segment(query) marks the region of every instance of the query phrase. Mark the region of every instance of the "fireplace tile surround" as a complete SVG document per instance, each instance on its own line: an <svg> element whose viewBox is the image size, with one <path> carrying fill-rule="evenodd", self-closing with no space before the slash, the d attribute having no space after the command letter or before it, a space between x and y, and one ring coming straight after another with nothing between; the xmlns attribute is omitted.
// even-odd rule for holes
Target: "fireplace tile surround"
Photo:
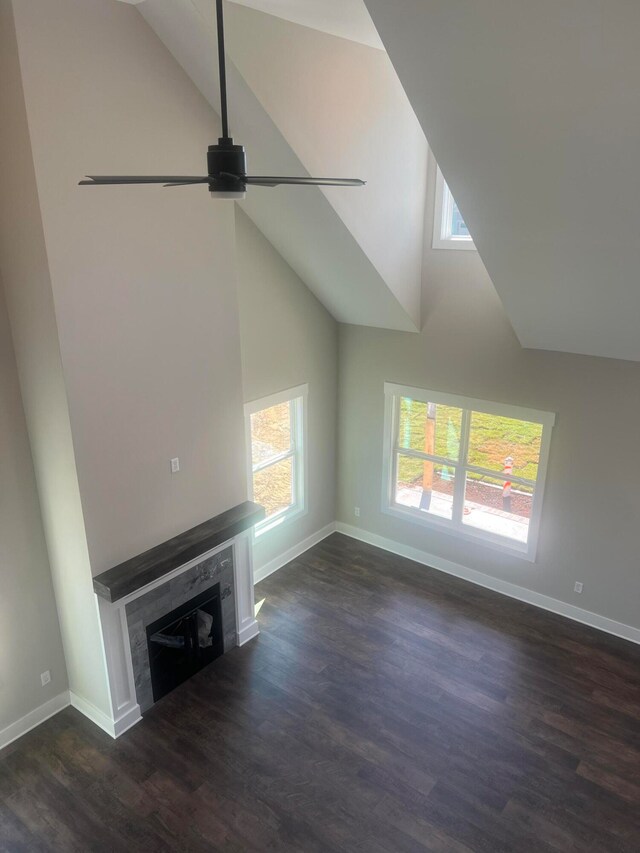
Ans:
<svg viewBox="0 0 640 853"><path fill-rule="evenodd" d="M94 588L101 624L113 718L107 722L95 721L116 738L141 719L141 714L154 704L145 627L216 584L220 585L224 651L247 642L259 633L254 609L252 550L252 526L264 517L264 510L257 504L249 501L94 578Z"/></svg>
<svg viewBox="0 0 640 853"><path fill-rule="evenodd" d="M233 547L228 548L201 562L164 584L129 603L125 608L137 700L142 714L154 704L149 661L146 627L157 619L219 583L222 608L222 628L225 653L237 645L237 636L235 602L235 585L233 567Z"/></svg>

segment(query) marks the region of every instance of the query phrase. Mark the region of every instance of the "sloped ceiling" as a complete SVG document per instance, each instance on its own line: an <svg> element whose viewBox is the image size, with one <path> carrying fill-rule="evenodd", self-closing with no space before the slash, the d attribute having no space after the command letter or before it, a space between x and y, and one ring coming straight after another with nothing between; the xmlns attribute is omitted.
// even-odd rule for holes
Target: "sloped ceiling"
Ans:
<svg viewBox="0 0 640 853"><path fill-rule="evenodd" d="M287 51L292 29L323 42L328 61L345 46L386 64L386 75L392 77L405 114L413 121L414 140L421 166L410 192L394 200L405 206L420 196L418 217L411 217L408 227L402 227L402 219L393 215L394 207L378 203L384 165L389 159L381 148L375 162L369 162L366 176L354 166L345 176L363 177L370 182L363 190L343 190L375 200L361 211L341 203L331 191L309 188L251 189L241 206L287 261L339 321L416 332L420 319L422 219L426 184L426 140L385 53L232 4L227 4L228 75L231 125L235 138L247 147L250 172L257 174L300 174L337 172L347 165L348 158L328 157L322 163L310 156L317 138L330 154L329 141L337 134L340 155L346 149L338 129L328 121L323 126L325 138L313 137L310 146L293 142L286 134L291 125L285 109L271 114L249 85L241 67L254 54L240 52L240 69L235 63L234 46L253 40L256 56L266 59L262 43L268 21L274 21L276 29L269 28L273 51ZM214 0L145 0L136 6L210 103L219 110L218 84L215 55ZM380 237L372 226L365 235L362 225L371 210L388 219L386 229L375 223L390 247L386 253L380 251ZM366 115L380 136L377 98L358 105L359 115ZM350 107L350 82L348 76L335 108L338 116ZM323 97L324 75L316 75L315 88L309 97ZM303 67L292 67L291 76L300 79L307 73ZM393 135L387 127L387 152L395 151ZM241 23L236 38L232 24L234 9ZM409 170L410 159L397 159L401 169ZM253 24L256 16L264 21L262 28ZM262 73L269 73L269 63L262 63ZM389 265L396 251L395 267ZM405 250L409 233L411 245Z"/></svg>
<svg viewBox="0 0 640 853"><path fill-rule="evenodd" d="M483 260L523 346L640 361L640 40L640 3L618 0L401 0L366 0L368 9L475 240Z"/></svg>
<svg viewBox="0 0 640 853"><path fill-rule="evenodd" d="M384 49L363 0L231 0L231 2L261 11L301 25L380 49Z"/></svg>
<svg viewBox="0 0 640 853"><path fill-rule="evenodd" d="M331 187L324 189L324 195L394 295L412 317L419 317L422 270L427 161L428 151L426 139L386 53L234 4L228 4L226 21L230 56L242 77L309 172L316 175L325 174L329 164L335 174L365 177L368 186L355 192ZM292 203L296 204L295 190L288 195Z"/></svg>

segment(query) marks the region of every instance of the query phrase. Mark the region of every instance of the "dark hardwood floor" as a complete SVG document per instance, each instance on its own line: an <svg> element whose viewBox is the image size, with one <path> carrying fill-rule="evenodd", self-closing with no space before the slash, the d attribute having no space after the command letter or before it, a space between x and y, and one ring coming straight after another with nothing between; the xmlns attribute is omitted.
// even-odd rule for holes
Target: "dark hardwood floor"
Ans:
<svg viewBox="0 0 640 853"><path fill-rule="evenodd" d="M256 641L221 658L155 706L136 727L115 743L72 709L67 709L0 754L0 849L34 851L391 851L640 851L640 648L335 534L256 587L262 633Z"/></svg>

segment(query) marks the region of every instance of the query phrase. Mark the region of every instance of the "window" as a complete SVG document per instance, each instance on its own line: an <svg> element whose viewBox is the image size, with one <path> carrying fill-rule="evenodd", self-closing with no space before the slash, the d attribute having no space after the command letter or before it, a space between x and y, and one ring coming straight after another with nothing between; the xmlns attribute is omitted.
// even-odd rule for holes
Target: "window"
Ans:
<svg viewBox="0 0 640 853"><path fill-rule="evenodd" d="M266 509L266 518L255 527L255 534L259 535L305 512L306 508L306 464L305 460L306 406L308 386L304 385L245 405L245 412L248 452L249 496Z"/></svg>
<svg viewBox="0 0 640 853"><path fill-rule="evenodd" d="M434 223L433 248L475 250L475 245L458 207L449 189L439 168L437 172Z"/></svg>
<svg viewBox="0 0 640 853"><path fill-rule="evenodd" d="M385 383L384 512L510 551L533 561L535 556L551 430L555 419L553 414Z"/></svg>

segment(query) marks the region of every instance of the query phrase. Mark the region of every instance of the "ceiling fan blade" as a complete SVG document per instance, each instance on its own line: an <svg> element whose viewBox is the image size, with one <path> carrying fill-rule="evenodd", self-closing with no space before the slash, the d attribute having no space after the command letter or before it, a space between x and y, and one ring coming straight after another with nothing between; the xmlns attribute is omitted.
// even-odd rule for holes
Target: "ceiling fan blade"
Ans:
<svg viewBox="0 0 640 853"><path fill-rule="evenodd" d="M332 186L355 187L365 186L366 182L359 179L333 178L291 177L263 176L242 176L241 178L247 185L264 186L272 187L280 185L321 186Z"/></svg>
<svg viewBox="0 0 640 853"><path fill-rule="evenodd" d="M210 183L211 179L207 177L208 178L193 179L186 181L173 181L169 183L163 184L164 187L173 187L191 185Z"/></svg>
<svg viewBox="0 0 640 853"><path fill-rule="evenodd" d="M179 176L86 176L86 180L80 181L79 185L115 185L138 184L180 184L205 183L209 181L209 177Z"/></svg>

